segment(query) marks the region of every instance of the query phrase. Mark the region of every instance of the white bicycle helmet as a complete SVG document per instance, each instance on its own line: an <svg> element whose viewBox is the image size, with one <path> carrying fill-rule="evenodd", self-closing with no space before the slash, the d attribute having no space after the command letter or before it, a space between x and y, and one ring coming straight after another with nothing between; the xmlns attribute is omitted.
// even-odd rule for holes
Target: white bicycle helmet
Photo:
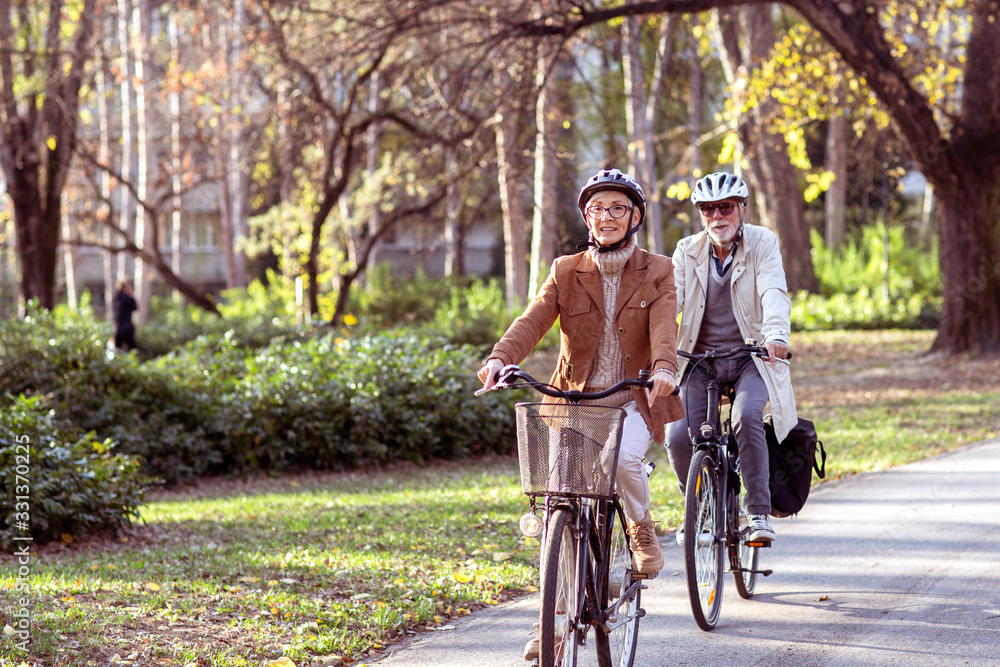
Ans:
<svg viewBox="0 0 1000 667"><path fill-rule="evenodd" d="M696 205L705 202L713 202L728 199L734 199L743 204L747 203L749 196L749 190L747 184L739 177L729 172L716 172L707 175L697 182L691 196L691 202Z"/></svg>

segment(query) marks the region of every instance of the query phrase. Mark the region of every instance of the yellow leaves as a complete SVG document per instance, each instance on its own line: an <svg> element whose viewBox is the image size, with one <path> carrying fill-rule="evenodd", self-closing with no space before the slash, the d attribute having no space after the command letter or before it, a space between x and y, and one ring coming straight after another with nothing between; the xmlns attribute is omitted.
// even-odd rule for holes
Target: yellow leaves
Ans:
<svg viewBox="0 0 1000 667"><path fill-rule="evenodd" d="M296 667L295 663L287 657L283 656L275 660L271 661L266 664L266 667Z"/></svg>
<svg viewBox="0 0 1000 667"><path fill-rule="evenodd" d="M57 139L55 135L49 135L46 141L46 144L50 151L55 151L57 144Z"/></svg>
<svg viewBox="0 0 1000 667"><path fill-rule="evenodd" d="M62 533L60 537L61 541L67 544L71 544L75 541L73 535L66 533Z"/></svg>
<svg viewBox="0 0 1000 667"><path fill-rule="evenodd" d="M818 174L810 173L806 174L807 186L804 193L805 202L811 202L828 189L837 176L831 171L824 171Z"/></svg>
<svg viewBox="0 0 1000 667"><path fill-rule="evenodd" d="M161 590L160 585L154 582L146 582L144 586L145 589L153 592L157 592Z"/></svg>

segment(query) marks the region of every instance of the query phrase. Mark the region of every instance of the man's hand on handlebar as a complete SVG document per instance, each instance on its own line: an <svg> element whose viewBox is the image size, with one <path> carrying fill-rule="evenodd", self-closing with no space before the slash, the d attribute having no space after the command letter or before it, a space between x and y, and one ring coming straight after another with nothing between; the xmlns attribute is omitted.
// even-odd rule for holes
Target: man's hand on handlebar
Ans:
<svg viewBox="0 0 1000 667"><path fill-rule="evenodd" d="M784 360L788 358L789 354L789 348L785 343L775 342L764 343L763 347L768 351L768 356L767 360L774 366L777 358Z"/></svg>

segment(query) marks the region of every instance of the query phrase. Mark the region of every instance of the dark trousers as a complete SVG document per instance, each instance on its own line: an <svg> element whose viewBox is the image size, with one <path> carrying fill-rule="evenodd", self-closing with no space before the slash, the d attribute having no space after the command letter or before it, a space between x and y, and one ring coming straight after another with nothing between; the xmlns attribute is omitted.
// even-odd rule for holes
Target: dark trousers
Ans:
<svg viewBox="0 0 1000 667"><path fill-rule="evenodd" d="M733 433L738 444L743 482L747 489L745 503L747 514L769 514L770 508L768 451L763 426L763 412L768 400L767 388L753 362L749 357L715 361L719 382L733 384L735 391L731 412ZM667 448L671 465L678 479L683 494L693 451L688 428L695 434L707 417L707 374L690 364L682 381L680 395L686 411L685 417L668 425Z"/></svg>
<svg viewBox="0 0 1000 667"><path fill-rule="evenodd" d="M115 334L114 341L116 348L126 350L136 349L135 334L134 326L122 326L117 328Z"/></svg>

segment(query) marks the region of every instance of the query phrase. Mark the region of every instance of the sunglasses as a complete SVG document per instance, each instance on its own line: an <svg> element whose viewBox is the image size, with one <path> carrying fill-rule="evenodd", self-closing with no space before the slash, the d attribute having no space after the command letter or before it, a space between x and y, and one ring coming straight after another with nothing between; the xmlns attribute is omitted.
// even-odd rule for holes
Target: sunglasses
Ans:
<svg viewBox="0 0 1000 667"><path fill-rule="evenodd" d="M714 203L704 204L699 207L702 214L708 217L712 215L715 210L718 210L721 215L729 215L733 213L736 207L736 204L732 202L721 202L719 203Z"/></svg>

